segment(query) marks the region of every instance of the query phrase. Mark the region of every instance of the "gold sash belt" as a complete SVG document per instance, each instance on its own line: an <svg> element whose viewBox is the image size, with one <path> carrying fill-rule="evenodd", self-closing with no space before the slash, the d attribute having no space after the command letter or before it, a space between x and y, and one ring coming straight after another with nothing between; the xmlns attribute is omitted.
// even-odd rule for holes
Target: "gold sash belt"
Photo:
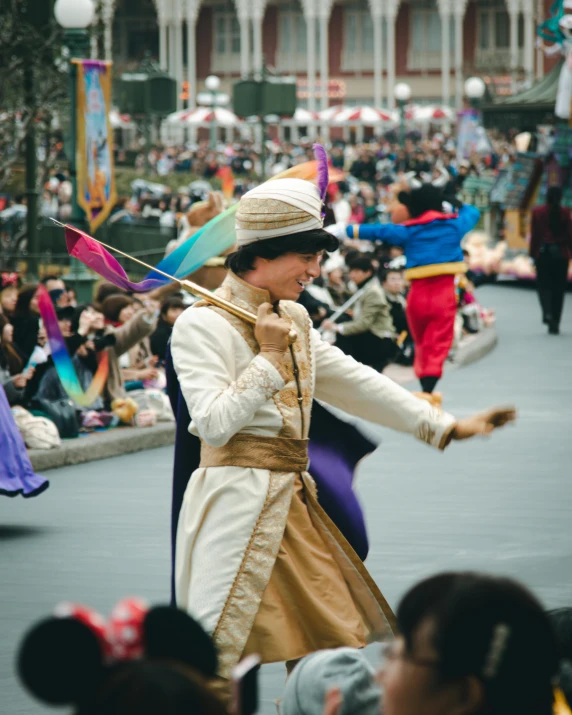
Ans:
<svg viewBox="0 0 572 715"><path fill-rule="evenodd" d="M249 434L238 434L230 439L228 443L221 447L213 447L201 441L201 457L200 468L230 466L251 468L282 472L302 472L307 470L308 464L308 440L261 436Z"/></svg>

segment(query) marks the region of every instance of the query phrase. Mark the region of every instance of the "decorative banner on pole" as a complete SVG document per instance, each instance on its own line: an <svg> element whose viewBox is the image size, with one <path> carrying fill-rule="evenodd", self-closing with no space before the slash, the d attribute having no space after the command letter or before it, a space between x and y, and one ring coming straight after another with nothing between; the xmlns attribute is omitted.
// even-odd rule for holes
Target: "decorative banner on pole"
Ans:
<svg viewBox="0 0 572 715"><path fill-rule="evenodd" d="M457 161L459 162L465 159L470 159L474 153L485 155L492 153L492 147L488 139L485 128L481 124L479 112L473 109L469 109L459 113L459 118L457 132Z"/></svg>
<svg viewBox="0 0 572 715"><path fill-rule="evenodd" d="M77 179L77 202L85 212L91 232L95 231L108 216L116 202L115 175L113 153L113 132L109 117L111 108L112 62L88 60L73 60L77 67L77 130L76 153Z"/></svg>

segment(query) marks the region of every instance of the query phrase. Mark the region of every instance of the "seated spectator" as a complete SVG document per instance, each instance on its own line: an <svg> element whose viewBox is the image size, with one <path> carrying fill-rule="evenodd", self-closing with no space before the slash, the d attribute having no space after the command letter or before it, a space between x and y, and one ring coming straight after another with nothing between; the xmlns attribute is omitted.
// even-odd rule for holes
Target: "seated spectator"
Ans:
<svg viewBox="0 0 572 715"><path fill-rule="evenodd" d="M395 339L395 330L392 320L389 304L378 279L375 275L374 267L370 259L363 257L352 261L349 272L349 277L363 293L353 307L353 320L339 324L326 320L322 325L325 330L333 330L337 333L336 345L345 352L364 364L371 366L381 372L394 357L396 352Z"/></svg>
<svg viewBox="0 0 572 715"><path fill-rule="evenodd" d="M13 316L16 306L18 297L17 281L18 279L16 274L2 273L0 277L0 312L10 318Z"/></svg>
<svg viewBox="0 0 572 715"><path fill-rule="evenodd" d="M324 272L326 276L326 287L332 298L333 304L337 307L341 307L350 298L352 294L344 278L344 262L336 263L327 261L324 267Z"/></svg>
<svg viewBox="0 0 572 715"><path fill-rule="evenodd" d="M353 224L360 224L364 223L365 219L365 212L364 208L359 199L355 194L351 194L349 200L350 210L351 210L348 223Z"/></svg>
<svg viewBox="0 0 572 715"><path fill-rule="evenodd" d="M103 301L109 296L114 295L127 295L127 292L111 283L106 281L102 281L98 283L93 302L95 308L100 312Z"/></svg>
<svg viewBox="0 0 572 715"><path fill-rule="evenodd" d="M14 347L12 339L13 333L13 327L4 315L0 314L0 386L4 388L8 402L12 406L16 404L22 404L25 399L25 389L29 380L33 377L34 369L30 368L26 370L22 359Z"/></svg>
<svg viewBox="0 0 572 715"><path fill-rule="evenodd" d="M334 223L347 225L350 221L352 210L349 202L343 195L338 184L331 184L328 191L330 198L330 206L334 215Z"/></svg>
<svg viewBox="0 0 572 715"><path fill-rule="evenodd" d="M20 288L14 314L11 320L14 327L13 341L18 347L24 361L26 363L32 354L37 344L40 330L40 320L38 302L36 295L37 285L27 284Z"/></svg>
<svg viewBox="0 0 572 715"><path fill-rule="evenodd" d="M335 307L334 304L333 299L322 276L316 278L308 285L306 290L317 300L332 309Z"/></svg>
<svg viewBox="0 0 572 715"><path fill-rule="evenodd" d="M155 356L162 362L165 360L165 353L173 328L175 322L179 316L185 309L185 305L182 299L178 296L172 296L165 299L161 307L157 328L150 338L151 353Z"/></svg>
<svg viewBox="0 0 572 715"><path fill-rule="evenodd" d="M75 288L72 287L66 284L66 291L68 296L69 304L70 305L75 308L78 304L77 294Z"/></svg>
<svg viewBox="0 0 572 715"><path fill-rule="evenodd" d="M304 289L298 299L298 303L302 305L307 311L312 321L315 328L319 327L324 319L328 314L331 309L328 304L324 303L313 295L308 289Z"/></svg>
<svg viewBox="0 0 572 715"><path fill-rule="evenodd" d="M83 390L87 390L92 381L98 365L96 353L114 344L114 335L103 336L101 331L104 327L102 315L89 306L79 312L70 307L57 310L58 323L63 336L80 384ZM50 356L44 369L33 399L56 401L68 397L62 385L55 367ZM80 411L104 410L104 402L99 396L90 407Z"/></svg>
<svg viewBox="0 0 572 715"><path fill-rule="evenodd" d="M156 327L156 312L153 305L135 312L133 299L123 293L118 295L110 295L102 302L102 311L108 323L104 334L113 334L115 338L115 344L109 348L109 368L108 379L102 395L108 409L111 402L116 399L126 399L127 394L124 383L124 378L119 362L119 358L137 345L145 338L152 334ZM136 373L134 379L131 375L130 379L142 380L156 378L157 372L154 367L147 367Z"/></svg>
<svg viewBox="0 0 572 715"><path fill-rule="evenodd" d="M553 681L558 672L560 659L558 645L549 620L541 605L527 589L510 579L470 573L444 573L425 580L415 586L404 596L397 610L398 636L393 644L388 644L380 679L384 692L384 710L385 715L511 715L553 715Z"/></svg>
<svg viewBox="0 0 572 715"><path fill-rule="evenodd" d="M405 283L402 270L388 269L385 273L383 279L382 286L389 304L393 323L398 339L398 352L396 356L395 362L402 365L413 365L414 357L414 343L410 333L406 315Z"/></svg>
<svg viewBox="0 0 572 715"><path fill-rule="evenodd" d="M339 690L342 703L337 715L380 715L382 711L382 693L373 668L360 650L345 647L319 651L304 658L297 664L287 682L280 706L281 715L322 715L326 696L329 690L334 687Z"/></svg>

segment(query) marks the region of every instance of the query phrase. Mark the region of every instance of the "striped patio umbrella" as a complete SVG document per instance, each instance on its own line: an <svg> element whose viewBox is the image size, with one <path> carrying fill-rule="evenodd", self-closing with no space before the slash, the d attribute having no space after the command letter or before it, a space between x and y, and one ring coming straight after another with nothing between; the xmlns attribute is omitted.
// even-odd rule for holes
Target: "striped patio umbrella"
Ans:
<svg viewBox="0 0 572 715"><path fill-rule="evenodd" d="M358 106L356 107L347 107L333 116L332 123L338 125L349 123L360 124L366 126L376 126L382 124L394 125L395 119L391 112L382 109L378 109L370 106Z"/></svg>

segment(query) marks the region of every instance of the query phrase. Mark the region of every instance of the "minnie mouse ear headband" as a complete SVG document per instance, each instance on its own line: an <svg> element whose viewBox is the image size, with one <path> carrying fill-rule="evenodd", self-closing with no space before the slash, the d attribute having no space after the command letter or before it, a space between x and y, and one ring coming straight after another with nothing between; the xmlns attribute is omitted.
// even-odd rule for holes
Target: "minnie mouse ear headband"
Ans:
<svg viewBox="0 0 572 715"><path fill-rule="evenodd" d="M17 670L22 683L36 698L50 705L77 705L93 695L103 680L110 665L138 659L164 660L179 663L190 667L207 679L215 676L218 665L216 650L211 639L199 624L186 613L174 607L162 606L149 609L144 601L132 597L121 601L115 606L108 621L92 609L73 603L62 603L55 610L54 615L33 626L24 637L17 658Z"/></svg>
<svg viewBox="0 0 572 715"><path fill-rule="evenodd" d="M7 288L11 287L18 288L19 276L16 272L2 272L0 275L0 290L3 290Z"/></svg>

